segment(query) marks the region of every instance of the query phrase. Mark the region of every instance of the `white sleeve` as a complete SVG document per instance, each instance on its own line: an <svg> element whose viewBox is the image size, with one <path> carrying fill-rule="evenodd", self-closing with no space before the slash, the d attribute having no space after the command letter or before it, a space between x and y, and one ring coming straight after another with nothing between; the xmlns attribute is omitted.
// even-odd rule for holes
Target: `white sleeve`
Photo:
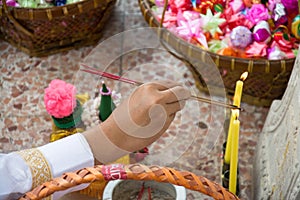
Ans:
<svg viewBox="0 0 300 200"><path fill-rule="evenodd" d="M17 199L21 194L26 192L31 189L32 182L32 178L30 169L29 167L19 155L15 153L12 153L8 154L0 154L0 175L1 179L0 184L0 198L1 200L12 199Z"/></svg>
<svg viewBox="0 0 300 200"><path fill-rule="evenodd" d="M41 184L44 182L56 177L60 176L65 172L71 172L86 167L90 167L94 165L94 158L89 145L82 134L78 133L40 147L12 153L4 155L0 155L0 175L1 179L0 184L0 199L14 199L20 195L20 193L24 193ZM77 186L68 190L54 193L52 197L53 199L57 199L65 194L76 190L80 190L88 186L88 184L82 184L84 185Z"/></svg>

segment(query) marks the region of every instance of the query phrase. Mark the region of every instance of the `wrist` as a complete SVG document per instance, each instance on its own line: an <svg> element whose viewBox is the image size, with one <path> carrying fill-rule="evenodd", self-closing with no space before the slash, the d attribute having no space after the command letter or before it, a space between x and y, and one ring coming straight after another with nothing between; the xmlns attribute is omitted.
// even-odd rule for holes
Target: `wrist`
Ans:
<svg viewBox="0 0 300 200"><path fill-rule="evenodd" d="M120 148L115 144L107 137L105 133L109 133L104 131L108 131L111 132L115 130L102 130L102 125L97 125L85 131L83 134L89 144L95 159L98 163L101 163L106 164L116 160L121 157L131 152L124 150Z"/></svg>
<svg viewBox="0 0 300 200"><path fill-rule="evenodd" d="M119 127L118 123L116 123L113 116L110 116L105 122L100 125L102 130L106 135L109 140L119 148L129 152L133 152L141 149L149 145L149 141L154 141L160 136L156 136L147 138L135 137L125 131Z"/></svg>

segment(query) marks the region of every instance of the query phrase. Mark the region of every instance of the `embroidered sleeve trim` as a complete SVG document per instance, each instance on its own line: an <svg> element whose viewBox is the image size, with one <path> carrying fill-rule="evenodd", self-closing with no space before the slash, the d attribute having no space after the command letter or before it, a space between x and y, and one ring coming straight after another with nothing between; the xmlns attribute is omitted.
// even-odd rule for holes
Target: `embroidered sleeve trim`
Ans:
<svg viewBox="0 0 300 200"><path fill-rule="evenodd" d="M52 179L52 174L50 166L44 156L38 149L34 148L32 149L28 149L16 152L24 159L24 160L30 168L32 175L32 189ZM51 199L51 197L47 197L49 198L44 198L47 199Z"/></svg>

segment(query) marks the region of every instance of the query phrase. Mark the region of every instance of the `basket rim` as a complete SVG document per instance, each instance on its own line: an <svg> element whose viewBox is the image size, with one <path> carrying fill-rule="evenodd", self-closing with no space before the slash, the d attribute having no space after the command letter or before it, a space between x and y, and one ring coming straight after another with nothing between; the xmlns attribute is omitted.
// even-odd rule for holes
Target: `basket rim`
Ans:
<svg viewBox="0 0 300 200"><path fill-rule="evenodd" d="M179 50L184 53L188 52L190 57L193 53L196 56L203 56L203 54L209 54L219 68L220 61L227 61L231 67L232 71L236 68L229 63L237 63L245 66L239 69L244 70L246 65L248 67L246 68L250 73L253 71L264 72L268 73L273 72L277 73L289 71L292 71L294 63L296 58L289 58L285 59L271 60L263 58L243 58L230 56L226 56L211 52L203 49L193 44L188 42L181 37L177 36L166 28L162 28L164 33L162 36L165 40L164 36L167 35L169 41L167 41L170 45L170 39L172 43L173 42L177 43L175 50ZM160 23L157 19L152 10L149 4L149 0L138 0L139 2L140 8L145 20L151 27L160 28ZM256 68L262 68L260 69L253 69Z"/></svg>
<svg viewBox="0 0 300 200"><path fill-rule="evenodd" d="M229 191L219 184L206 178L187 171L183 171L168 167L164 167L155 165L149 166L138 163L134 164L129 164L125 165L121 164L99 165L92 167L88 167L80 169L74 172L68 172L63 174L59 177L53 179L40 185L23 195L19 200L39 199L47 197L56 192L68 189L84 183L91 183L97 181L126 180L153 180L153 181L169 183L180 186L184 186L185 188L200 192L215 199L234 200L239 200L239 197Z"/></svg>
<svg viewBox="0 0 300 200"><path fill-rule="evenodd" d="M100 8L104 10L111 3L115 2L117 0L82 0L77 2L68 4L61 6L57 6L38 8L16 7L6 6L7 8L7 12L9 12L13 15L15 19L24 20L51 20L55 18L65 17L70 15L72 16L88 12L92 9L95 9ZM0 10L3 10L2 15L6 15L5 7L3 3L6 0L2 0L2 5L0 5Z"/></svg>

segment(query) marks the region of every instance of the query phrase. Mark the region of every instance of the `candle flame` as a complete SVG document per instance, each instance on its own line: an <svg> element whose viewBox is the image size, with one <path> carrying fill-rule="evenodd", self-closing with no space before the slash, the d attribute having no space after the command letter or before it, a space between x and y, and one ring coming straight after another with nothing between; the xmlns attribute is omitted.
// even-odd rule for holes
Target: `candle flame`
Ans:
<svg viewBox="0 0 300 200"><path fill-rule="evenodd" d="M245 81L248 75L248 72L247 71L243 73L240 77L241 80L244 81Z"/></svg>

